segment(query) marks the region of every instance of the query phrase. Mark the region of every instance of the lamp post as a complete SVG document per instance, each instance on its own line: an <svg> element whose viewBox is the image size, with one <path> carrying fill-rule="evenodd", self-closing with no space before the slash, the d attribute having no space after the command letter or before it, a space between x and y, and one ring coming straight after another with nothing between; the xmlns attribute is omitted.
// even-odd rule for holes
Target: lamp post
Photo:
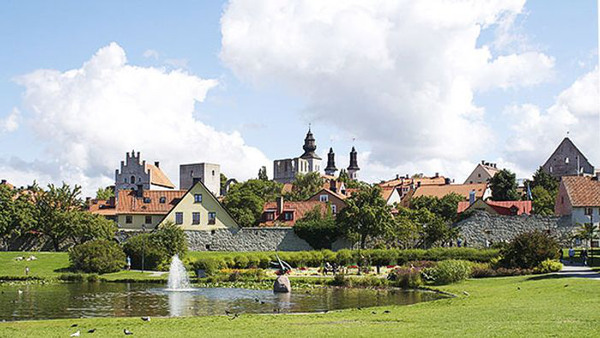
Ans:
<svg viewBox="0 0 600 338"><path fill-rule="evenodd" d="M144 267L145 261L145 232L146 228L145 224L142 224L143 240L142 257L142 266L141 270L143 274L144 272L144 271L145 265Z"/></svg>

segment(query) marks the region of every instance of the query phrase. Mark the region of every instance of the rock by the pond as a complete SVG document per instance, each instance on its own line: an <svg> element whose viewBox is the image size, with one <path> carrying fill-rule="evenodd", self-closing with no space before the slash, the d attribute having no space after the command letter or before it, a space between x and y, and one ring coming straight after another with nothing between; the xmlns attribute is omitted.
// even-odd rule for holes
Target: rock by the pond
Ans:
<svg viewBox="0 0 600 338"><path fill-rule="evenodd" d="M287 293L291 292L291 285L289 280L287 276L283 275L279 276L278 277L274 283L274 287L273 288L274 292L283 293Z"/></svg>

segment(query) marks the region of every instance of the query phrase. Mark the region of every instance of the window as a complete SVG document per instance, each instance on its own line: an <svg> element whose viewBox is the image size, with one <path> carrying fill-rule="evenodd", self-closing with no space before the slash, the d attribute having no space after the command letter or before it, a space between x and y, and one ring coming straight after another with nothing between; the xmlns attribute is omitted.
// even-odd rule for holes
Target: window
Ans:
<svg viewBox="0 0 600 338"><path fill-rule="evenodd" d="M265 218L267 221L271 221L274 220L274 213L272 212L266 212L265 214Z"/></svg>
<svg viewBox="0 0 600 338"><path fill-rule="evenodd" d="M206 250L210 250L210 244L206 244L205 246Z"/></svg>
<svg viewBox="0 0 600 338"><path fill-rule="evenodd" d="M589 216L593 214L593 209L591 208L587 208L586 206L585 211L585 215L588 215Z"/></svg>
<svg viewBox="0 0 600 338"><path fill-rule="evenodd" d="M215 176L215 172L216 171L212 170L212 176Z"/></svg>
<svg viewBox="0 0 600 338"><path fill-rule="evenodd" d="M331 209L333 214L336 214L337 212L336 208L337 210L337 208L335 204L331 204Z"/></svg>
<svg viewBox="0 0 600 338"><path fill-rule="evenodd" d="M146 196L143 200L143 202L147 204L151 203L151 198L147 197Z"/></svg>
<svg viewBox="0 0 600 338"><path fill-rule="evenodd" d="M147 215L146 217L145 215L145 224L151 224L152 222L152 216Z"/></svg>
<svg viewBox="0 0 600 338"><path fill-rule="evenodd" d="M163 196L159 198L159 203L163 204L166 203L166 198Z"/></svg>
<svg viewBox="0 0 600 338"><path fill-rule="evenodd" d="M289 211L285 212L284 213L284 219L285 221L289 221L294 219L293 216L293 212Z"/></svg>
<svg viewBox="0 0 600 338"><path fill-rule="evenodd" d="M200 212L193 212L192 215L192 224L200 224Z"/></svg>
<svg viewBox="0 0 600 338"><path fill-rule="evenodd" d="M479 179L481 176L481 174L479 172L478 175Z"/></svg>
<svg viewBox="0 0 600 338"><path fill-rule="evenodd" d="M209 212L208 215L208 224L210 225L214 225L216 222L216 212Z"/></svg>
<svg viewBox="0 0 600 338"><path fill-rule="evenodd" d="M565 164L569 164L569 157L565 157Z"/></svg>
<svg viewBox="0 0 600 338"><path fill-rule="evenodd" d="M135 184L135 176L131 176L130 181L130 183Z"/></svg>
<svg viewBox="0 0 600 338"><path fill-rule="evenodd" d="M328 202L328 198L329 196L325 194L319 196L319 200L322 202Z"/></svg>
<svg viewBox="0 0 600 338"><path fill-rule="evenodd" d="M176 212L175 215L175 224L183 224L183 213L181 212Z"/></svg>
<svg viewBox="0 0 600 338"><path fill-rule="evenodd" d="M194 203L201 203L202 201L202 194L194 194Z"/></svg>
<svg viewBox="0 0 600 338"><path fill-rule="evenodd" d="M127 215L125 221L125 223L130 224L132 223L132 217L131 215Z"/></svg>

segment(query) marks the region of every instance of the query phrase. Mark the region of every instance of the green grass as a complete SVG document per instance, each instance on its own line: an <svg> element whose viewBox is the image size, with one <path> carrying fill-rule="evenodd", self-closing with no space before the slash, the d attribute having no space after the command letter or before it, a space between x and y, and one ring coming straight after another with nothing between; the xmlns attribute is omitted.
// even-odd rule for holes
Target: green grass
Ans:
<svg viewBox="0 0 600 338"><path fill-rule="evenodd" d="M158 275L153 272L146 271L143 273L140 271L119 271L119 272L103 274L100 277L102 281L116 282L139 281L147 281L152 282L165 281L169 278L167 274Z"/></svg>
<svg viewBox="0 0 600 338"><path fill-rule="evenodd" d="M96 335L104 337L123 336L123 328L131 330L135 336L169 337L214 336L242 337L285 336L305 337L322 336L383 336L387 337L406 336L599 336L598 313L600 309L600 281L543 275L534 277L526 276L471 280L441 288L458 295L459 297L406 306L395 306L357 310L353 309L322 314L294 315L243 315L233 320L225 316L174 318L152 318L151 322L145 322L137 318L100 318L0 323L0 337L66 337L78 329L82 330L83 337L89 328L97 328ZM76 329L69 327L75 323L79 325Z"/></svg>
<svg viewBox="0 0 600 338"><path fill-rule="evenodd" d="M11 276L20 277L25 276L25 268L29 267L30 271L29 276L51 279L51 278L55 278L66 272L70 265L69 261L68 254L64 252L0 252L0 276ZM15 258L20 256L26 258L34 255L37 259L32 261L17 261Z"/></svg>

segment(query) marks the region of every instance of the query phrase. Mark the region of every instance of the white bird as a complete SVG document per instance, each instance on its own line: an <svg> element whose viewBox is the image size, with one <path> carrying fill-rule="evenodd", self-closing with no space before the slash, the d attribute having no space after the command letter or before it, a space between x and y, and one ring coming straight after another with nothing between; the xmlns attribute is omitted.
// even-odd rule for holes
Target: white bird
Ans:
<svg viewBox="0 0 600 338"><path fill-rule="evenodd" d="M123 330L123 331L125 335L132 335L134 334L130 331L126 329Z"/></svg>
<svg viewBox="0 0 600 338"><path fill-rule="evenodd" d="M140 318L144 321L149 321L152 319L148 316L144 317L142 317Z"/></svg>
<svg viewBox="0 0 600 338"><path fill-rule="evenodd" d="M18 293L19 295L24 293L23 292L22 290L18 290Z"/></svg>
<svg viewBox="0 0 600 338"><path fill-rule="evenodd" d="M69 336L73 337L78 337L80 336L80 332L79 330L74 333Z"/></svg>

